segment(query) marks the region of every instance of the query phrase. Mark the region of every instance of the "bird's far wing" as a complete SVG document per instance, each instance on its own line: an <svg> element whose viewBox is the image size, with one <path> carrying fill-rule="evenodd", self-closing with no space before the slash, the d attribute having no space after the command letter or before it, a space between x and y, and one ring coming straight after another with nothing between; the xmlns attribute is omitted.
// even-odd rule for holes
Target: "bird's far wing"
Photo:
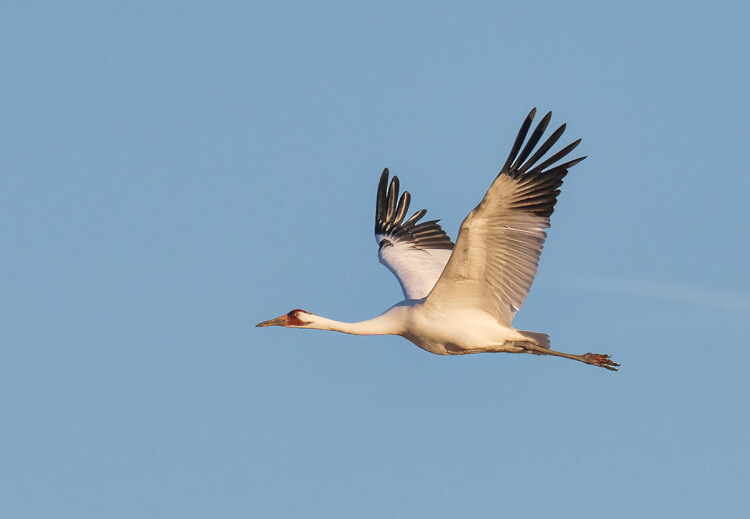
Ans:
<svg viewBox="0 0 750 519"><path fill-rule="evenodd" d="M411 197L406 190L399 199L399 180L395 175L388 184L389 172L386 167L380 178L377 194L375 232L375 237L379 247L378 255L380 262L388 268L396 277L404 293L405 299L421 299L428 295L443 271L455 245L435 220L418 222L427 213L423 208L405 220Z"/></svg>
<svg viewBox="0 0 750 519"><path fill-rule="evenodd" d="M534 108L524 121L506 163L481 202L466 218L461 226L453 254L443 273L424 303L446 307L479 308L493 315L499 323L508 326L526 298L536 273L538 262L546 237L544 229L550 226L550 218L564 178L570 168L586 157L582 157L560 164L556 164L579 144L580 138L537 165L539 161L559 139L564 132L565 124L558 129L534 152L551 118L551 112L544 117L523 146L527 134L536 112Z"/></svg>

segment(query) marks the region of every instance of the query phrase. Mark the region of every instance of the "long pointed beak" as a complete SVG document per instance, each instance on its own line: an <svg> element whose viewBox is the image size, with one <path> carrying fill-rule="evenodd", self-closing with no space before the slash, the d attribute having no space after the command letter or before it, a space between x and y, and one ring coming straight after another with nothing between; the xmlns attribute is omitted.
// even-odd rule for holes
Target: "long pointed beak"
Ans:
<svg viewBox="0 0 750 519"><path fill-rule="evenodd" d="M256 327L279 326L284 326L286 323L285 315L277 318L262 322L257 324Z"/></svg>

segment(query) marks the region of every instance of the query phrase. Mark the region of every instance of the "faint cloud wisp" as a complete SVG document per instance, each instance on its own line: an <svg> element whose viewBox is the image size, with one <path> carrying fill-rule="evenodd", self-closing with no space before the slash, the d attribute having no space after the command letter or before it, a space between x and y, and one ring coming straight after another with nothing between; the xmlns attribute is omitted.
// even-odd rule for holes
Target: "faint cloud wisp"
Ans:
<svg viewBox="0 0 750 519"><path fill-rule="evenodd" d="M559 277L556 283L566 288L605 293L614 293L636 297L656 299L726 309L750 315L750 298L746 295L676 283L637 279L627 279L581 274L579 275L567 275Z"/></svg>

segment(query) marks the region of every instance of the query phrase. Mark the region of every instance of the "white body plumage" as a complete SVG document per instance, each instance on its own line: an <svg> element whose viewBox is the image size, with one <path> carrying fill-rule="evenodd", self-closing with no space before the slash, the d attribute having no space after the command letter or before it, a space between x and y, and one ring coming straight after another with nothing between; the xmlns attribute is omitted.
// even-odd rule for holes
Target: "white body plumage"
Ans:
<svg viewBox="0 0 750 519"><path fill-rule="evenodd" d="M437 305L426 305L421 301L410 300L392 308L384 314L384 318L400 321L401 335L423 349L435 354L450 355L483 352L507 352L520 353L525 351L523 347L514 345L514 341L527 342L531 339L514 328L501 325L487 313L476 309L442 309Z"/></svg>

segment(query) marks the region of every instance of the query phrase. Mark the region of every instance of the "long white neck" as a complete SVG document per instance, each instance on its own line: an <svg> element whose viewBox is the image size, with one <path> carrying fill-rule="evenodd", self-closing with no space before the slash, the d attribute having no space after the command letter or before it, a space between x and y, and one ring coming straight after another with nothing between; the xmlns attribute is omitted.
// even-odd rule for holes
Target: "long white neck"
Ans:
<svg viewBox="0 0 750 519"><path fill-rule="evenodd" d="M360 335L397 335L402 331L400 325L400 320L397 312L388 311L388 312L369 320L351 323L340 322L315 315L311 315L312 322L300 328L336 331L349 334Z"/></svg>

